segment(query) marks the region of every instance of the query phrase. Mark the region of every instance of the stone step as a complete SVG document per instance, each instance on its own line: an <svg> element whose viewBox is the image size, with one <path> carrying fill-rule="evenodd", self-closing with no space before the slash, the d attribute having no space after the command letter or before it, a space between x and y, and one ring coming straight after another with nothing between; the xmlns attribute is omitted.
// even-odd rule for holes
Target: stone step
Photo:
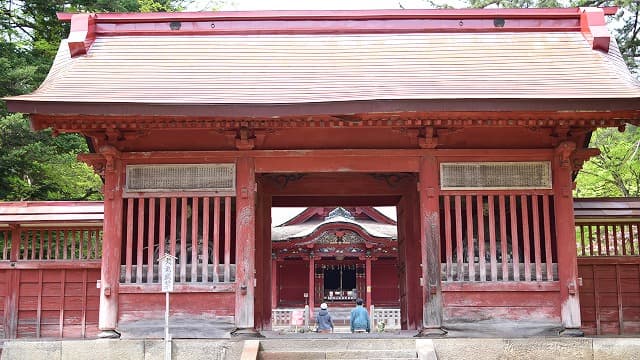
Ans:
<svg viewBox="0 0 640 360"><path fill-rule="evenodd" d="M266 351L280 351L284 349L291 351L331 351L374 350L399 350L401 351L410 350L415 352L416 346L415 339L374 339L368 338L366 339L269 339L260 341L261 350Z"/></svg>
<svg viewBox="0 0 640 360"><path fill-rule="evenodd" d="M384 359L388 360L393 359L417 359L417 354L415 350L351 350L353 351L345 350L341 351L263 351L259 353L258 359L265 360L300 360L341 359Z"/></svg>

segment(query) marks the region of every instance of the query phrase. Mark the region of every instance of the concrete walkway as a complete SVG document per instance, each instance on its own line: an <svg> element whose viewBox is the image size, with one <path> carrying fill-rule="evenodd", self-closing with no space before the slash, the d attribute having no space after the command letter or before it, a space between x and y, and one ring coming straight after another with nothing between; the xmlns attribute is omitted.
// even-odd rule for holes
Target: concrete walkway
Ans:
<svg viewBox="0 0 640 360"><path fill-rule="evenodd" d="M588 360L617 359L640 360L640 338L624 338L620 337L570 338L553 337L551 338L531 338L509 339L490 338L478 339L428 339L429 346L421 345L427 349L431 346L437 358L442 360L529 359L581 359ZM163 341L158 339L101 339L97 340L5 340L1 360L91 360L95 359L142 360L164 360L164 350ZM312 345L341 349L360 343L364 344L388 339L390 343L396 340L405 342L413 339L418 359L435 359L420 356L418 344L425 339L409 338L406 334L399 333L392 337L385 337L380 334L364 334L356 336L349 334L322 334L327 336L319 339L316 334L299 334L316 336L307 338L293 337L254 339L260 348L271 342L267 348L303 349ZM172 342L173 359L196 360L200 359L235 360L241 359L245 339L177 339Z"/></svg>

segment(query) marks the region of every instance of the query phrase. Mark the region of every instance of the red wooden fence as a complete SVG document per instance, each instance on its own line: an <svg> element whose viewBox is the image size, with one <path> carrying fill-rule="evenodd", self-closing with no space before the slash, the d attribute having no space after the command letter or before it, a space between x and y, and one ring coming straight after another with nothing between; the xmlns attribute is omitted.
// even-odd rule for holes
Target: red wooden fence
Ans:
<svg viewBox="0 0 640 360"><path fill-rule="evenodd" d="M2 258L0 262L0 314L3 324L0 335L5 338L82 338L95 336L98 332L99 291L96 287L96 282L100 278L102 231L101 226L78 226L56 227L33 226L29 227L15 227L11 230L0 230L0 242Z"/></svg>
<svg viewBox="0 0 640 360"><path fill-rule="evenodd" d="M640 224L636 223L579 223L577 226L577 232L578 256L627 256L640 255L640 248L638 236L638 231Z"/></svg>

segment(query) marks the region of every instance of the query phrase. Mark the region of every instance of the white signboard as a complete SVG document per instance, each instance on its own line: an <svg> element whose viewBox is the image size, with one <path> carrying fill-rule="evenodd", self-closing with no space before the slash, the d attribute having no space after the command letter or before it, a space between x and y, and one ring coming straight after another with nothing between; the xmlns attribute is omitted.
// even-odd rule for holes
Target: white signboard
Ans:
<svg viewBox="0 0 640 360"><path fill-rule="evenodd" d="M161 271L161 276L162 292L173 292L174 288L175 262L176 258L170 254L166 253L159 259Z"/></svg>

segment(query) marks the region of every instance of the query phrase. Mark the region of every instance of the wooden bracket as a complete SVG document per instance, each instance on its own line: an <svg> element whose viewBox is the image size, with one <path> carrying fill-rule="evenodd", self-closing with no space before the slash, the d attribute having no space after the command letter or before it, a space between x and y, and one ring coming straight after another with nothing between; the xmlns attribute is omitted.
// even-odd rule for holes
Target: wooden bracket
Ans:
<svg viewBox="0 0 640 360"><path fill-rule="evenodd" d="M575 172L579 171L582 167L585 161L589 159L594 156L600 155L600 150L595 148L589 148L587 149L580 149L573 152L572 159L572 170Z"/></svg>
<svg viewBox="0 0 640 360"><path fill-rule="evenodd" d="M123 139L124 139L122 131L114 127L109 127L111 128L106 129L105 133L106 137L106 141L108 144L112 144L112 145Z"/></svg>
<svg viewBox="0 0 640 360"><path fill-rule="evenodd" d="M555 150L556 154L560 159L560 166L564 168L571 166L570 159L576 148L575 142L569 141L564 141L557 146Z"/></svg>
<svg viewBox="0 0 640 360"><path fill-rule="evenodd" d="M95 173L104 178L104 173L106 165L106 160L104 156L100 154L90 153L86 153L82 154L78 154L77 159L87 164L92 167Z"/></svg>
<svg viewBox="0 0 640 360"><path fill-rule="evenodd" d="M105 171L107 172L116 170L115 169L115 161L117 157L119 157L120 153L114 146L110 145L105 145L98 149L99 153L103 155L106 161Z"/></svg>
<svg viewBox="0 0 640 360"><path fill-rule="evenodd" d="M438 143L437 131L433 126L428 126L424 128L424 134L418 137L418 144L420 148L425 149L434 149L437 147Z"/></svg>
<svg viewBox="0 0 640 360"><path fill-rule="evenodd" d="M242 127L237 130L237 135L235 139L235 145L236 149L241 150L251 150L255 148L255 137L251 131L248 127Z"/></svg>

